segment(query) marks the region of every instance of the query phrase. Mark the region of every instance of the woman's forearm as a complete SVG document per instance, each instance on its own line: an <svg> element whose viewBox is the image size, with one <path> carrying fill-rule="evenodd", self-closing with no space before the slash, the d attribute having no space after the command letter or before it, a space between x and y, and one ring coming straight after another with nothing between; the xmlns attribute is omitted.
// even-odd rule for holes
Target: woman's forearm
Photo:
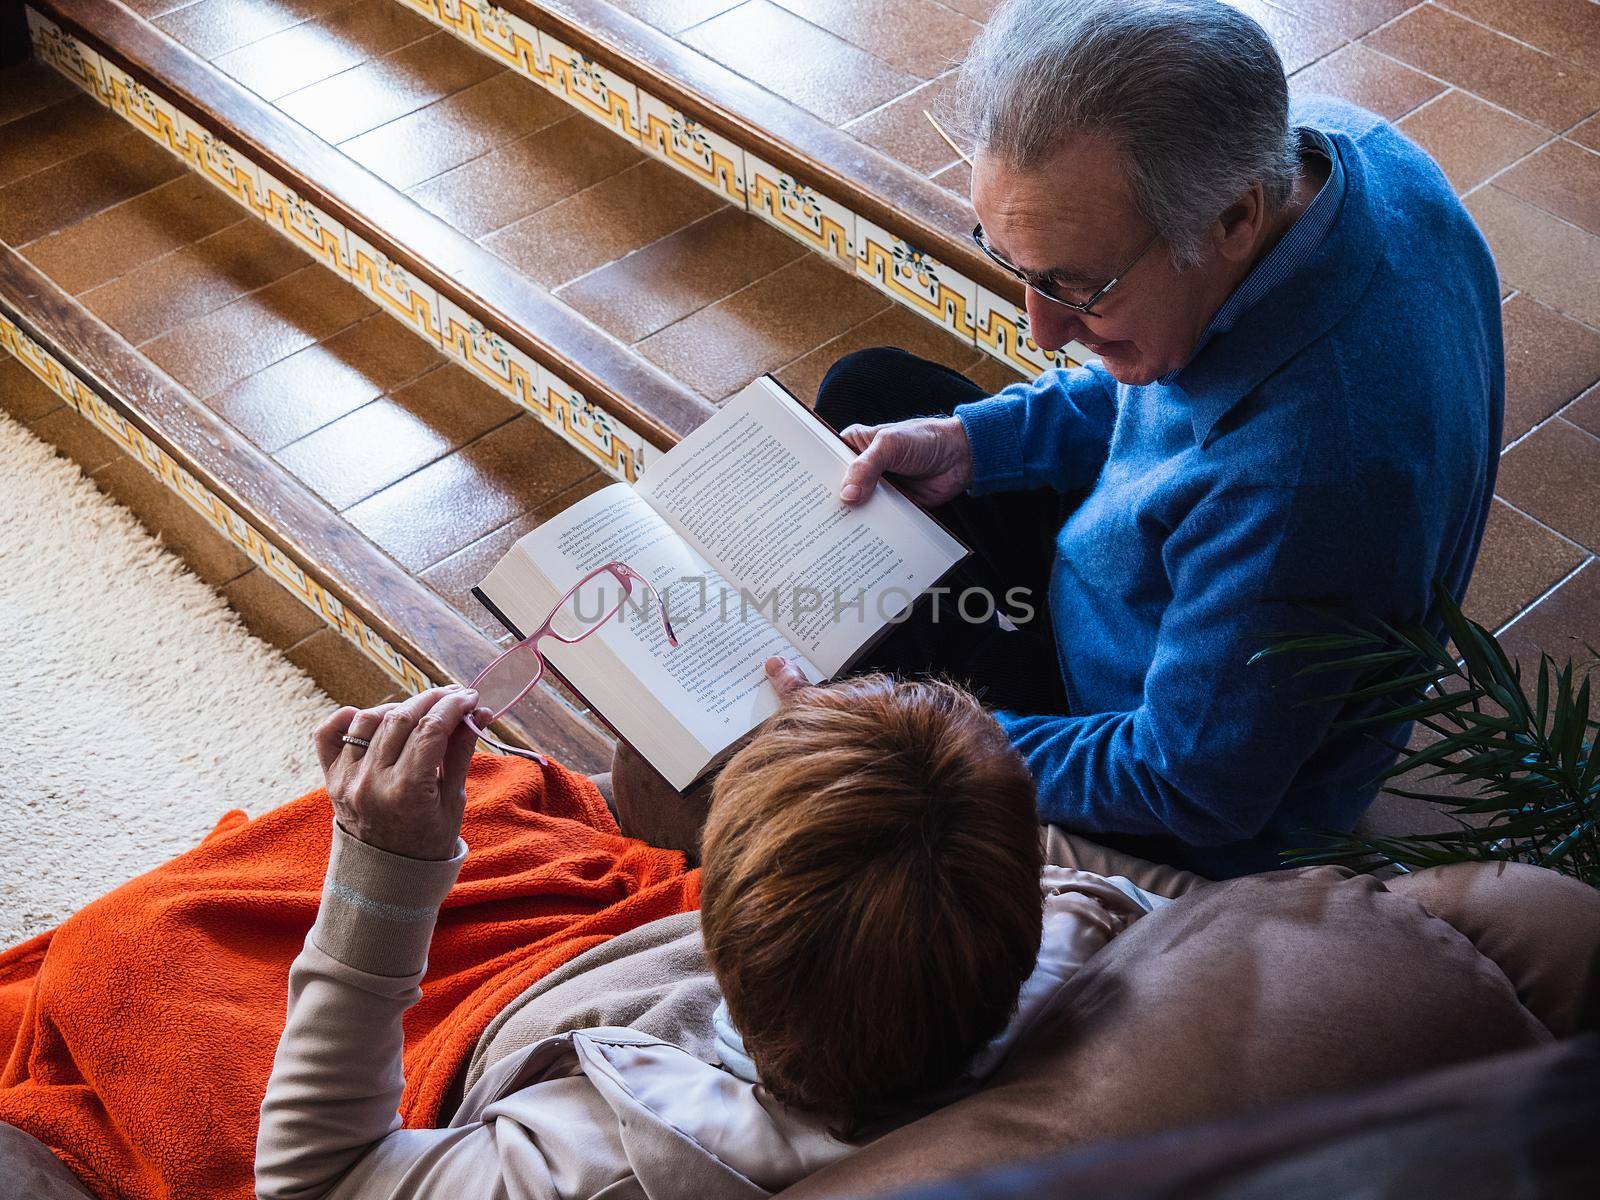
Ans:
<svg viewBox="0 0 1600 1200"><path fill-rule="evenodd" d="M440 903L453 884L467 850L458 839L455 857L440 862L410 859L372 847L348 835L335 822L332 850L318 917L290 971L287 1018L262 1106L255 1167L258 1197L303 1200L324 1196L350 1167L401 1124L396 1111L404 1088L402 1016L419 997L428 948Z"/></svg>

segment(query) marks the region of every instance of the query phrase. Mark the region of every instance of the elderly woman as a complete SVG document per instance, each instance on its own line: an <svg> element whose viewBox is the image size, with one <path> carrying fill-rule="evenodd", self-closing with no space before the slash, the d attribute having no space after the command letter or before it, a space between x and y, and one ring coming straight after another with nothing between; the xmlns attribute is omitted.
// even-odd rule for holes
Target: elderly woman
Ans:
<svg viewBox="0 0 1600 1200"><path fill-rule="evenodd" d="M1030 778L1001 731L970 697L945 684L892 682L879 676L799 693L721 773L705 839L700 928L724 1002L716 1015L715 1064L640 1030L598 1027L544 1038L499 1061L467 1091L448 1129L400 1128L402 1014L417 999L435 917L468 852L460 837L475 692L437 689L381 713L341 709L318 733L337 825L320 912L290 973L288 1017L263 1104L256 1162L257 1195L267 1198L665 1195L750 1196L777 1189L846 1154L863 1131L895 1124L984 1075L1086 957L1161 899L1074 869L1043 869Z"/></svg>
<svg viewBox="0 0 1600 1200"><path fill-rule="evenodd" d="M1347 690L1329 676L1295 680L1296 663L1246 666L1263 632L1307 629L1303 600L1332 601L1397 623L1430 618L1434 580L1459 599L1473 567L1493 492L1504 390L1498 278L1485 243L1433 162L1385 121L1342 102L1289 104L1281 60L1252 18L1217 0L1014 0L994 15L960 72L960 110L974 147L975 238L992 259L1025 283L1031 338L1047 351L1077 343L1097 360L989 394L956 373L893 349L865 350L839 361L822 384L816 407L862 453L843 483L843 500L859 503L884 473L938 511L978 552L958 586L1017 596L1012 629L963 623L951 604L925 611L884 642L870 665L903 673L943 672L967 682L992 706L1037 779L1041 818L1110 845L1217 877L1268 868L1305 827L1349 829L1370 802L1404 728L1377 740L1336 727L1356 706L1302 701Z"/></svg>

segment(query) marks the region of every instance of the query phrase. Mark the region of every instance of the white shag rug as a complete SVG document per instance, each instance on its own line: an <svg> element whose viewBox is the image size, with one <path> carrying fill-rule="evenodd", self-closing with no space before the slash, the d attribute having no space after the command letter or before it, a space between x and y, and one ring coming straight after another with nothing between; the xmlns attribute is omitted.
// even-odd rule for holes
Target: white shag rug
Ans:
<svg viewBox="0 0 1600 1200"><path fill-rule="evenodd" d="M334 705L312 681L273 647L251 635L228 605L119 505L20 424L0 412L0 947L10 946L55 924L93 898L197 844L227 810L240 807L253 816L320 783L311 731Z"/></svg>

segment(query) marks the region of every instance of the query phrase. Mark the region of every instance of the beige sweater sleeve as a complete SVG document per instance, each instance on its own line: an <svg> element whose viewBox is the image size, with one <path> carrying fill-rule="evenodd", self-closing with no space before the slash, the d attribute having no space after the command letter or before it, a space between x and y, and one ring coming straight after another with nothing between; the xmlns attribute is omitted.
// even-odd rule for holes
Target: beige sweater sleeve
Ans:
<svg viewBox="0 0 1600 1200"><path fill-rule="evenodd" d="M306 1200L326 1196L346 1173L379 1142L402 1126L397 1110L404 1086L402 1016L418 998L439 906L454 883L468 849L458 837L455 856L443 861L418 860L386 852L348 835L336 822L319 914L290 970L286 1028L280 1041L262 1107L255 1162L256 1193L263 1200ZM460 1131L427 1131L454 1138Z"/></svg>

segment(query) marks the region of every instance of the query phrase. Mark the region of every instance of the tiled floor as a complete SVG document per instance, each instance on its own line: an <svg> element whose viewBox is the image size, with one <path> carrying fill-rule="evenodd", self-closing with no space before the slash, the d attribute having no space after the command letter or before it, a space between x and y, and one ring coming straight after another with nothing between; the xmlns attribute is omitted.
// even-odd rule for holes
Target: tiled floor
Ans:
<svg viewBox="0 0 1600 1200"><path fill-rule="evenodd" d="M801 261L801 245L702 188L392 0L292 1L293 11L257 24L257 36L221 35L237 0L201 0L176 8L156 0L155 22L293 117L543 286L708 400L721 401L764 371L777 372L888 309L888 299L848 273ZM817 5L808 15L866 34L862 5ZM814 77L819 94L850 94L850 81ZM906 56L905 66L924 70L936 55L930 49ZM941 9L952 31L972 23ZM914 78L891 72L896 89ZM948 39L958 52L965 35Z"/></svg>
<svg viewBox="0 0 1600 1200"><path fill-rule="evenodd" d="M34 67L0 90L0 234L145 346L148 353L414 571L475 616L464 590L521 531L598 480L532 425L317 270L243 229L231 210L134 135L107 125ZM714 401L765 369L807 396L839 353L887 341L945 361L998 388L1005 372L702 190L387 0L135 0L140 10L561 297L573 307ZM1508 399L1501 483L1467 607L1522 652L1541 645L1564 657L1600 640L1600 7L1594 0L1236 0L1277 38L1297 93L1332 92L1383 113L1433 153L1488 237L1504 276ZM984 0L612 0L960 193L967 175L921 116L993 3ZM64 435L58 410L29 418ZM66 125L81 133L70 145L48 131Z"/></svg>

